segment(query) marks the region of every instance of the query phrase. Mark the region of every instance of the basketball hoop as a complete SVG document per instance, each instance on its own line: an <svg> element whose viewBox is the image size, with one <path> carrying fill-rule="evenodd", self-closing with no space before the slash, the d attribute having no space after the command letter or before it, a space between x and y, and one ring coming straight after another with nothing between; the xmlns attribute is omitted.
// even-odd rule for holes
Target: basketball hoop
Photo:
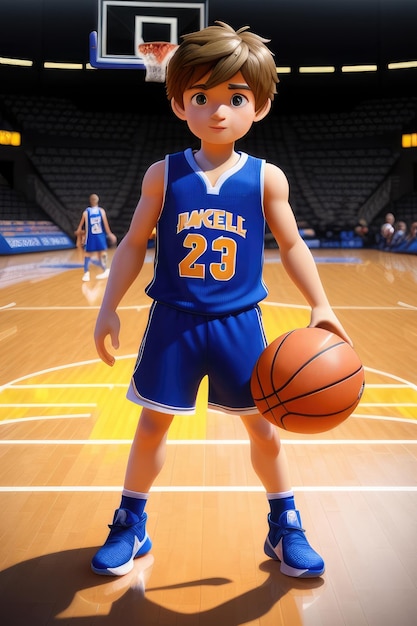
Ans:
<svg viewBox="0 0 417 626"><path fill-rule="evenodd" d="M168 62L179 45L168 42L147 42L138 45L138 49L143 58L143 62L146 68L145 81L150 82L157 82L161 83L165 82L166 74L166 70Z"/></svg>

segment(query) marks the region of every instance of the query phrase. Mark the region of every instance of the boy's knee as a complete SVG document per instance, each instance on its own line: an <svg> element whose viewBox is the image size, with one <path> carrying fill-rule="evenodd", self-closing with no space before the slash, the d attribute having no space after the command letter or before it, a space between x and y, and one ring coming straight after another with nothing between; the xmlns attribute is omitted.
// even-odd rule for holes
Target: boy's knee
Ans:
<svg viewBox="0 0 417 626"><path fill-rule="evenodd" d="M279 451L281 444L278 429L264 418L260 416L250 419L244 420L245 426L251 441L257 445L266 449L273 448Z"/></svg>
<svg viewBox="0 0 417 626"><path fill-rule="evenodd" d="M143 440L147 440L150 442L154 440L157 444L162 439L168 430L174 416L170 416L146 409L143 409L139 422L138 428L138 432Z"/></svg>

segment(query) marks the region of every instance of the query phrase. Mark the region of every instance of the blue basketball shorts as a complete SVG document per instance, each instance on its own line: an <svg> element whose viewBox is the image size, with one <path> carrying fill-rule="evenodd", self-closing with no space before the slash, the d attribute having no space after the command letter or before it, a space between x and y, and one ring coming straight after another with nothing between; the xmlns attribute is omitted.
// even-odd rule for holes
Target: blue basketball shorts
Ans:
<svg viewBox="0 0 417 626"><path fill-rule="evenodd" d="M86 238L85 247L86 252L99 252L106 251L108 247L107 244L106 233L94 234L89 233Z"/></svg>
<svg viewBox="0 0 417 626"><path fill-rule="evenodd" d="M204 376L208 376L208 404L210 408L238 415L257 413L250 390L250 378L255 364L266 343L259 306L240 312L216 317L191 313L154 302L151 308L148 321L127 395L128 399L140 405L168 414L194 414L198 389Z"/></svg>

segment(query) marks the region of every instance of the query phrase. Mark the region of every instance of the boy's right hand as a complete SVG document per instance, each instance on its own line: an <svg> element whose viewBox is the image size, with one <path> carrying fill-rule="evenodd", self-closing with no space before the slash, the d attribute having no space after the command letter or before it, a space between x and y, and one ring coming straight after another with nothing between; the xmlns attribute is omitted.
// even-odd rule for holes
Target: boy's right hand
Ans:
<svg viewBox="0 0 417 626"><path fill-rule="evenodd" d="M94 338L97 352L102 361L108 365L113 366L115 362L115 357L109 353L105 345L106 336L110 336L112 347L117 350L119 347L120 320L116 312L106 312L100 311L99 315L97 319L94 334Z"/></svg>

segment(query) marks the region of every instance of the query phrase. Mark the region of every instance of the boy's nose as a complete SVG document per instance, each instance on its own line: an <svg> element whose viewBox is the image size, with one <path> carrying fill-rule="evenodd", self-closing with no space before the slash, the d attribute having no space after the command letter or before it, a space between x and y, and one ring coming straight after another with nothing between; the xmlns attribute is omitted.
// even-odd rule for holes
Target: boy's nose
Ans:
<svg viewBox="0 0 417 626"><path fill-rule="evenodd" d="M212 112L212 117L216 119L225 119L226 109L225 105L221 104L220 104L214 108Z"/></svg>

